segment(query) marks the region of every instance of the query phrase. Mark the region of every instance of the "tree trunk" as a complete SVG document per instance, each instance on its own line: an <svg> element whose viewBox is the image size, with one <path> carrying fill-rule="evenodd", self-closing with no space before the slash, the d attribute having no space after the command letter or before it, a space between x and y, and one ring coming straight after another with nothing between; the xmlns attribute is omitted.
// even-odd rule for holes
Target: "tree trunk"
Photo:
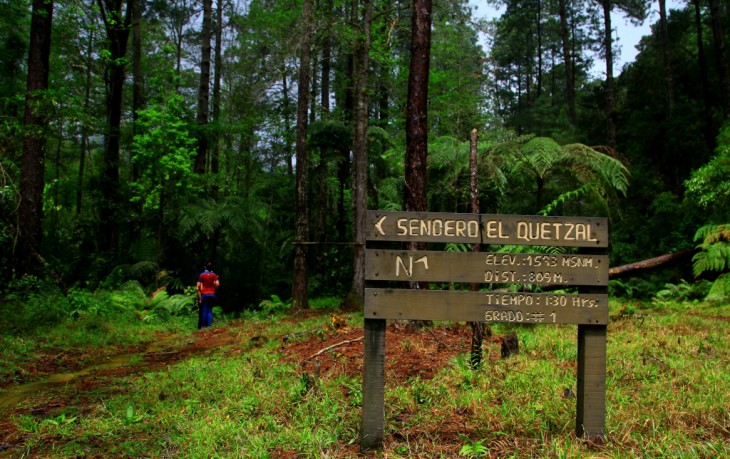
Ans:
<svg viewBox="0 0 730 459"><path fill-rule="evenodd" d="M347 188L348 182L351 178L351 163L350 156L346 154L339 163L337 173L339 185L339 190L337 206L337 231L340 242L347 239L347 225L348 217L346 212L345 197L345 192ZM344 102L342 105L342 116L346 122L354 122L353 118L354 114L354 96L352 83L354 79L354 57L352 53L344 53L342 59L344 62L342 64L346 69L344 97ZM357 16L357 0L346 3L346 8L349 6L346 16L350 23L354 23Z"/></svg>
<svg viewBox="0 0 730 459"><path fill-rule="evenodd" d="M201 174L206 173L208 145L208 137L207 128L209 116L210 89L211 50L212 28L212 0L203 0L203 18L201 34L202 45L201 52L200 78L199 82L197 119L198 133L197 137L198 143L198 151L195 160L194 169L196 173Z"/></svg>
<svg viewBox="0 0 730 459"><path fill-rule="evenodd" d="M722 19L718 0L709 0L709 4L711 17L711 26L716 57L717 69L720 80L720 96L724 119L730 115L730 65L727 60L726 49Z"/></svg>
<svg viewBox="0 0 730 459"><path fill-rule="evenodd" d="M44 168L46 141L44 129L49 121L43 107L44 91L48 89L53 8L53 1L43 0L33 0L32 10L24 120L25 131L21 163L19 219L19 231L20 237L16 255L16 273L21 276L27 274L39 274L43 266L32 254L39 251L42 235L44 177Z"/></svg>
<svg viewBox="0 0 730 459"><path fill-rule="evenodd" d="M478 183L477 146L478 134L477 129L472 129L470 137L470 172L471 210L473 214L478 215L480 212L480 200ZM485 332L485 325L481 322L471 322L472 334L470 358L470 362L473 369L478 369L481 365L483 340ZM472 246L472 252L480 252L481 245L475 242ZM477 283L471 285L471 291L478 291L481 285Z"/></svg>
<svg viewBox="0 0 730 459"><path fill-rule="evenodd" d="M430 63L431 30L432 18L432 0L413 0L411 53L406 108L406 146L405 169L405 211L425 212L427 208L426 197L427 168L428 114L428 83ZM408 243L409 250L422 250L426 249L426 243ZM427 288L427 282L410 282L410 288Z"/></svg>
<svg viewBox="0 0 730 459"><path fill-rule="evenodd" d="M537 71L537 92L536 97L539 98L542 92L543 66L543 57L542 34L542 23L541 19L542 15L542 0L536 0L536 5L537 9L536 14L537 49L538 70Z"/></svg>
<svg viewBox="0 0 730 459"><path fill-rule="evenodd" d="M127 14L122 15L123 0L97 0L105 27L109 44L110 57L107 66L107 131L105 140L104 163L102 175L100 219L101 223L100 227L102 246L103 250L116 253L119 234L119 223L118 212L121 199L119 195L120 132L121 126L124 82L126 78L126 68L125 59L131 26L131 6L132 0L127 0Z"/></svg>
<svg viewBox="0 0 730 459"><path fill-rule="evenodd" d="M302 11L300 43L300 60L298 86L296 155L296 223L294 265L294 277L292 297L294 309L308 308L308 295L307 248L306 243L309 238L309 219L308 176L309 160L307 140L309 97L311 62L311 43L313 19L313 0L304 0Z"/></svg>
<svg viewBox="0 0 730 459"><path fill-rule="evenodd" d="M664 71L664 75L667 109L667 114L668 118L672 117L674 105L673 86L673 74L671 62L669 39L667 18L666 5L666 0L658 0L660 17L660 35L662 51Z"/></svg>
<svg viewBox="0 0 730 459"><path fill-rule="evenodd" d="M222 54L223 5L223 0L217 0L217 13L215 31L215 45L214 54L215 68L213 90L213 118L220 126L221 94L222 68L223 67ZM215 133L212 137L211 160L211 172L216 175L219 171L220 142L219 129L216 129Z"/></svg>
<svg viewBox="0 0 730 459"><path fill-rule="evenodd" d="M89 128L87 122L84 121L81 126L81 135L78 176L76 195L76 215L81 216L83 212L83 193L86 156L89 150ZM94 28L90 27L89 36L85 57L84 55L86 67L83 110L83 114L89 114L89 110L91 98L92 73L94 40Z"/></svg>
<svg viewBox="0 0 730 459"><path fill-rule="evenodd" d="M575 87L573 67L573 61L571 55L571 44L569 32L567 8L566 4L567 0L559 0L559 9L561 36L563 55L563 61L565 69L566 87L566 100L568 108L568 115L571 123L576 124L575 91Z"/></svg>
<svg viewBox="0 0 730 459"><path fill-rule="evenodd" d="M282 93L283 105L282 109L283 113L284 133L284 154L286 158L288 176L293 176L294 172L293 156L291 152L290 138L289 134L291 130L289 115L290 111L290 103L288 83L286 72L284 69L282 72Z"/></svg>
<svg viewBox="0 0 730 459"><path fill-rule="evenodd" d="M410 63L406 109L406 147L405 170L405 210L423 212L427 210L426 201L426 179L428 120L428 82L430 62L430 51L432 11L432 0L414 0L413 7L411 56Z"/></svg>
<svg viewBox="0 0 730 459"><path fill-rule="evenodd" d="M355 99L353 149L353 182L352 187L354 214L353 218L354 236L354 256L353 279L351 291L352 299L360 303L364 297L365 279L365 225L367 209L368 153L367 131L368 127L368 76L372 6L372 0L361 0L357 11L363 12L360 19L356 13L357 38L355 43L354 64L354 95Z"/></svg>
<svg viewBox="0 0 730 459"><path fill-rule="evenodd" d="M143 79L142 66L142 35L141 30L142 8L142 4L141 0L132 0L132 36L133 58L133 67L132 71L133 77L133 92L132 105L133 127L133 137L137 132L138 111L143 107L144 101ZM132 175L134 180L138 180L138 173L136 170L136 165L133 164L134 171Z"/></svg>
<svg viewBox="0 0 730 459"><path fill-rule="evenodd" d="M705 144L710 152L714 145L714 138L712 126L712 121L711 108L712 104L708 74L706 57L704 48L703 33L700 0L693 0L693 4L695 13L695 27L697 40L698 58L698 64L703 97L704 129L703 129Z"/></svg>
<svg viewBox="0 0 730 459"><path fill-rule="evenodd" d="M616 108L613 69L613 52L612 47L613 46L611 17L610 15L612 7L611 0L601 0L604 17L604 41L606 68L606 80L605 84L606 96L607 136L607 145L613 148L616 146L616 121L617 115Z"/></svg>
<svg viewBox="0 0 730 459"><path fill-rule="evenodd" d="M322 118L326 118L329 113L331 108L330 103L330 86L331 80L330 76L331 70L332 48L332 38L329 33L324 36L322 44L321 81L321 102L323 115ZM327 0L323 2L324 14L328 16L332 14L333 4L332 0Z"/></svg>

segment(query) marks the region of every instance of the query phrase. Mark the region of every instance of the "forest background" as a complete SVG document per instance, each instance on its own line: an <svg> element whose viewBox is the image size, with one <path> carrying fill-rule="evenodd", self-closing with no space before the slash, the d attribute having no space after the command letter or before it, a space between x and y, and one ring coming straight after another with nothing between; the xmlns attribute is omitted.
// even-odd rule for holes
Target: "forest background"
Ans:
<svg viewBox="0 0 730 459"><path fill-rule="evenodd" d="M357 209L408 210L408 90L412 44L412 1L67 0L0 1L0 6L0 210L0 283L5 298L23 300L25 292L54 287L77 299L73 292L112 289L134 280L150 293L163 287L176 294L193 285L204 260L211 259L222 279L220 294L225 310L257 308L265 298L293 298L296 307L308 307L308 296L345 298L359 288ZM504 13L494 21L479 20L467 1L438 1L433 4L428 67L427 158L420 176L428 211L471 212L469 148L471 131L477 131L479 206L482 213L608 216L611 223L611 267L669 254L680 263L611 282L611 294L649 298L670 283L686 294L704 297L728 265L730 169L730 58L727 53L730 5L718 0L688 0L671 11L659 0L660 17L640 44L636 61L614 70L616 43L610 12L639 23L647 20L650 2L635 0L494 0ZM357 174L358 160L366 164L366 178ZM595 55L606 66L596 72Z"/></svg>

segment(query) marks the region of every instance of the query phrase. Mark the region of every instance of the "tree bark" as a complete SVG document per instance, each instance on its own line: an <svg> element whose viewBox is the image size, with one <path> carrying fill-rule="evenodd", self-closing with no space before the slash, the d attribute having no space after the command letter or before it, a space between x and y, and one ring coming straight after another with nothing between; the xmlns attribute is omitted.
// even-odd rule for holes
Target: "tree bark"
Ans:
<svg viewBox="0 0 730 459"><path fill-rule="evenodd" d="M300 60L298 84L297 126L296 151L296 221L293 292L292 293L293 307L297 309L308 308L308 293L307 248L306 243L309 238L309 207L308 190L309 182L308 178L309 160L307 138L310 78L311 64L311 43L313 20L313 0L304 0L302 11L300 43Z"/></svg>
<svg viewBox="0 0 730 459"><path fill-rule="evenodd" d="M222 53L223 8L223 0L218 0L217 3L215 33L215 43L214 56L215 68L213 90L213 119L220 124L221 96L222 66L223 68ZM211 160L211 172L216 175L219 171L220 139L218 128L212 137Z"/></svg>
<svg viewBox="0 0 730 459"><path fill-rule="evenodd" d="M613 47L611 16L612 5L611 0L601 0L604 17L604 41L606 68L606 78L605 82L606 98L607 136L607 145L613 148L616 146L616 121L617 115L615 98L615 94L613 70Z"/></svg>
<svg viewBox="0 0 730 459"><path fill-rule="evenodd" d="M470 184L471 210L473 214L478 215L480 212L480 200L478 184L477 144L478 136L477 129L472 129L470 136ZM482 349L485 330L485 325L481 322L471 322L472 334L470 358L470 362L473 369L477 369L481 366L482 358ZM472 252L480 252L481 247L479 243L472 244ZM477 283L471 285L471 291L478 291L481 285Z"/></svg>
<svg viewBox="0 0 730 459"><path fill-rule="evenodd" d="M321 82L321 100L323 119L326 118L329 113L331 108L330 101L331 77L330 79L332 52L332 38L329 33L324 36L322 43ZM332 0L327 0L323 2L324 14L328 16L332 14L333 4Z"/></svg>
<svg viewBox="0 0 730 459"><path fill-rule="evenodd" d="M704 46L702 21L700 0L692 0L695 14L694 17L698 55L698 64L703 97L704 129L703 129L705 144L710 152L714 145L714 138L712 126L712 121L711 108L712 104L705 51Z"/></svg>
<svg viewBox="0 0 730 459"><path fill-rule="evenodd" d="M568 18L566 0L559 0L559 7L560 25L563 56L563 61L565 69L566 89L566 99L569 119L572 124L576 124L575 91L575 87L573 67L573 61L571 55L571 45L568 22Z"/></svg>
<svg viewBox="0 0 730 459"><path fill-rule="evenodd" d="M730 114L730 65L727 59L726 48L724 36L723 24L718 0L709 0L712 33L716 57L717 69L720 80L720 95L724 119Z"/></svg>
<svg viewBox="0 0 730 459"><path fill-rule="evenodd" d="M673 74L671 62L669 39L667 18L666 5L666 0L658 0L660 17L660 34L664 71L664 75L667 109L667 116L671 119L674 107L673 82Z"/></svg>
<svg viewBox="0 0 730 459"><path fill-rule="evenodd" d="M355 16L358 20L358 27L354 58L354 92L355 100L353 150L353 187L354 214L353 218L354 236L354 256L353 279L351 291L354 301L361 302L364 297L365 279L365 224L367 209L368 156L368 144L367 140L369 99L368 94L368 77L371 23L372 15L372 0L361 0L357 11L362 11L362 17Z"/></svg>
<svg viewBox="0 0 730 459"><path fill-rule="evenodd" d="M425 212L427 208L426 197L427 175L428 97L428 83L430 63L431 30L432 18L432 0L413 0L411 53L406 108L406 146L405 169L405 211ZM422 250L426 249L426 243L408 243L409 250ZM428 284L424 282L410 282L410 288L427 288Z"/></svg>
<svg viewBox="0 0 730 459"><path fill-rule="evenodd" d="M432 10L432 0L414 0L413 7L411 56L410 63L406 109L406 147L405 170L405 210L422 212L426 211L426 177L428 121L428 82L430 63L430 53Z"/></svg>
<svg viewBox="0 0 730 459"><path fill-rule="evenodd" d="M289 114L290 112L290 103L288 83L287 75L285 69L282 69L282 104L284 131L284 153L287 165L288 176L294 175L294 171L293 156L291 150L291 146L289 133L291 130Z"/></svg>
<svg viewBox="0 0 730 459"><path fill-rule="evenodd" d="M121 199L119 194L120 130L121 126L123 97L123 89L126 76L126 64L124 59L126 55L131 23L131 6L132 0L126 0L127 13L122 15L123 0L97 0L104 24L108 39L110 56L107 66L107 131L105 137L104 166L102 174L100 221L100 226L102 249L116 253L119 233L119 226L118 209Z"/></svg>
<svg viewBox="0 0 730 459"><path fill-rule="evenodd" d="M537 9L536 14L537 51L538 68L537 71L537 93L536 97L538 98L542 95L543 66L542 23L541 19L542 15L542 0L536 0L536 5Z"/></svg>
<svg viewBox="0 0 730 459"><path fill-rule="evenodd" d="M43 107L44 91L48 89L50 66L50 55L53 9L53 1L43 0L33 0L32 10L24 120L25 131L21 163L19 221L19 243L17 247L16 274L21 276L27 274L39 274L43 266L33 254L39 251L42 238L44 171L46 140L44 131L49 119Z"/></svg>
<svg viewBox="0 0 730 459"><path fill-rule="evenodd" d="M142 4L141 0L132 0L132 36L133 58L133 69L132 67L133 81L132 114L133 118L133 137L137 132L138 111L143 107L144 101L143 79L142 66L142 34L141 30L142 8ZM138 179L138 174L135 169L133 173L133 180Z"/></svg>
<svg viewBox="0 0 730 459"><path fill-rule="evenodd" d="M202 46L201 51L200 80L199 79L198 102L197 119L198 133L197 137L198 143L198 151L195 160L194 169L196 173L201 174L206 173L208 146L208 137L207 128L209 116L210 89L211 50L212 28L212 0L203 0L203 19L201 33Z"/></svg>
<svg viewBox="0 0 730 459"><path fill-rule="evenodd" d="M83 199L84 181L86 156L89 150L89 128L87 122L83 122L81 126L81 136L78 173L76 196L76 215L81 217L83 206ZM94 27L90 28L88 42L85 56L84 56L86 67L84 94L83 113L88 114L91 101L91 93L94 38Z"/></svg>

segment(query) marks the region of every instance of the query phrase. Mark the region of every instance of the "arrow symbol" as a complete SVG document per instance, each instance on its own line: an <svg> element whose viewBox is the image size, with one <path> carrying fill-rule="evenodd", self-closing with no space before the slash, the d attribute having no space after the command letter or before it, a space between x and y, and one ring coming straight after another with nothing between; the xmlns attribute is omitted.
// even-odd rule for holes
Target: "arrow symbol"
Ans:
<svg viewBox="0 0 730 459"><path fill-rule="evenodd" d="M382 225L385 220L386 220L387 216L383 216L375 225L376 229L380 232L380 234L384 236L385 234L385 233L382 228Z"/></svg>

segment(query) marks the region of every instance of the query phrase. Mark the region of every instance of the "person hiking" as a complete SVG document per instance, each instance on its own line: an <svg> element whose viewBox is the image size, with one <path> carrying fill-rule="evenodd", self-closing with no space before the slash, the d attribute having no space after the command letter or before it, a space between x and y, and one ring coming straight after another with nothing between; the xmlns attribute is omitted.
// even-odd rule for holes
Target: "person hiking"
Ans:
<svg viewBox="0 0 730 459"><path fill-rule="evenodd" d="M197 288L199 304L199 314L198 329L212 326L213 313L212 309L217 300L216 295L216 290L219 285L219 276L213 271L211 262L207 262L203 272L199 275L197 283Z"/></svg>

